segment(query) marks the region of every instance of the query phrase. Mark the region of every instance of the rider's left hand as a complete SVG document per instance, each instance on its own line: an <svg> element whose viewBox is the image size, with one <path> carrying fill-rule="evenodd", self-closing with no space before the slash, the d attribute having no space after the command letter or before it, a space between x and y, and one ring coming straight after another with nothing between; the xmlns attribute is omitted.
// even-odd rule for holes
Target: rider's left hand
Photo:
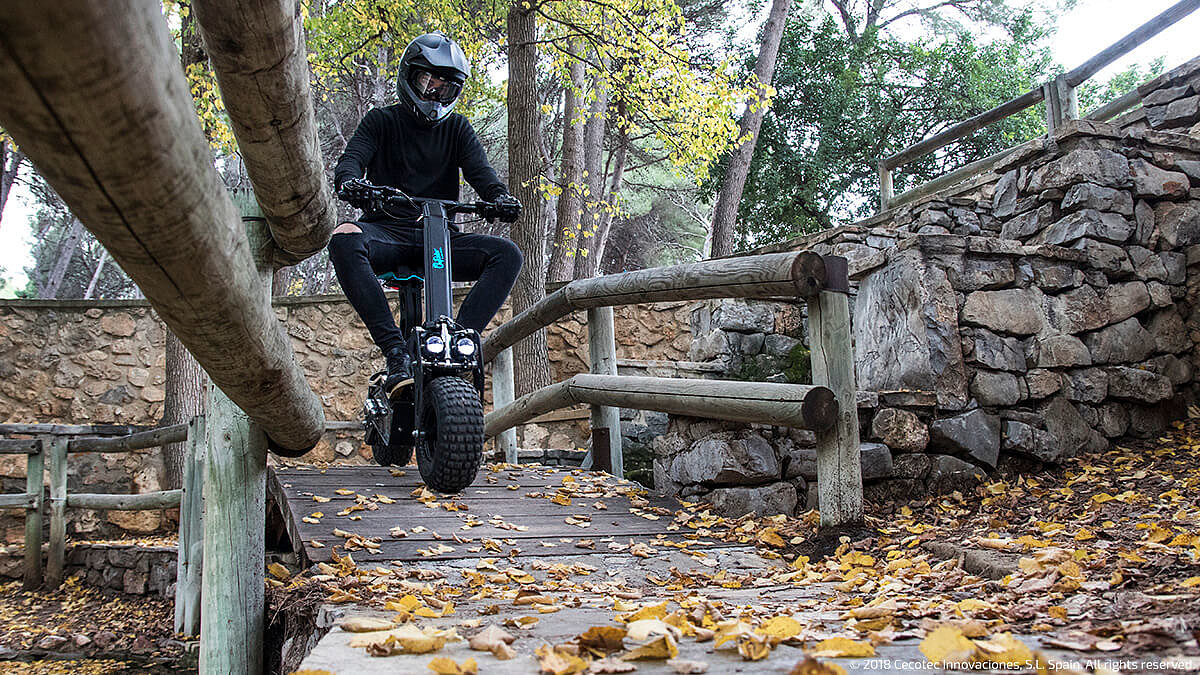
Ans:
<svg viewBox="0 0 1200 675"><path fill-rule="evenodd" d="M521 203L514 197L510 194L505 193L496 198L494 203L498 206L496 216L500 221L510 223L514 222L519 218L522 207Z"/></svg>

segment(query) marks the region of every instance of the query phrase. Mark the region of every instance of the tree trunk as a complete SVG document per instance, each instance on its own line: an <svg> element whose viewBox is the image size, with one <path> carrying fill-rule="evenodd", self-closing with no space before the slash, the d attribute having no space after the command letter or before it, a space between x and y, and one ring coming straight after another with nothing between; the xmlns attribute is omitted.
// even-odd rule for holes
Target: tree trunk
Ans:
<svg viewBox="0 0 1200 675"><path fill-rule="evenodd" d="M511 227L511 237L524 254L524 264L516 282L511 298L514 315L532 306L545 295L545 262L543 249L546 238L545 223L538 193L538 177L542 170L538 139L541 132L539 103L537 95L537 52L536 5L514 2L510 6L507 18L509 61L508 101L509 115L508 129L510 183L516 197L525 205L520 218ZM521 396L550 383L545 331L541 330L514 346L517 394Z"/></svg>
<svg viewBox="0 0 1200 675"><path fill-rule="evenodd" d="M172 331L168 330L166 335L165 358L165 394L162 426L168 426L187 422L204 411L206 378L199 364ZM173 443L163 445L166 489L176 489L182 486L183 467L185 459L186 443Z"/></svg>
<svg viewBox="0 0 1200 675"><path fill-rule="evenodd" d="M747 108L739 124L739 138L747 139L732 152L723 184L716 203L712 228L711 257L720 257L732 254L734 247L734 230L740 201L748 174L758 134L765 112L765 106ZM773 0L771 10L763 31L763 37L754 71L760 83L759 92L764 95L772 80L780 44L792 0Z"/></svg>
<svg viewBox="0 0 1200 675"><path fill-rule="evenodd" d="M620 192L627 158L628 144L628 136L626 131L618 128L617 132L619 136L617 147L612 159L612 175L605 202L609 206L601 216L600 228L595 237L595 252L592 260L589 264L592 276L603 273L602 264L606 249L607 240L614 219L616 203ZM627 111L626 103L622 99L618 104L618 119L623 118Z"/></svg>
<svg viewBox="0 0 1200 675"><path fill-rule="evenodd" d="M14 183L25 158L23 154L9 143L7 139L0 139L0 219L2 219L4 208Z"/></svg>
<svg viewBox="0 0 1200 675"><path fill-rule="evenodd" d="M101 247L99 258L92 276L83 296L84 299L92 299L99 280L107 262L108 258L107 251Z"/></svg>
<svg viewBox="0 0 1200 675"><path fill-rule="evenodd" d="M571 85L566 88L563 115L564 126L561 171L562 193L558 197L556 226L553 248L550 254L547 282L569 281L573 275L574 255L575 246L578 240L583 205L581 190L583 167L582 147L584 137L585 123L573 124L572 120L576 117L581 98L575 93L584 89L584 63L579 59L572 63L570 71Z"/></svg>
<svg viewBox="0 0 1200 675"><path fill-rule="evenodd" d="M83 227L78 218L72 217L71 222L60 246L56 260L39 297L48 299L56 298L72 259L82 237Z"/></svg>
<svg viewBox="0 0 1200 675"><path fill-rule="evenodd" d="M607 86L602 73L597 73L593 85L595 94L589 110L589 116L584 133L584 182L586 186L585 205L577 252L575 258L574 279L586 278L594 275L594 268L589 259L594 256L596 239L604 204L604 193L606 185L603 166L604 142L609 96Z"/></svg>

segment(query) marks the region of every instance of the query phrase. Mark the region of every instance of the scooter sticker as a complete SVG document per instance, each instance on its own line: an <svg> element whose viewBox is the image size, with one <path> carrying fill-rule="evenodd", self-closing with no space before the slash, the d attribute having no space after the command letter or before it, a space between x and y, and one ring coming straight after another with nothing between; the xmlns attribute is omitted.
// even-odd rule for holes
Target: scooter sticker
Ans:
<svg viewBox="0 0 1200 675"><path fill-rule="evenodd" d="M435 248L433 252L432 261L432 265L434 269L443 269L445 265L444 255L441 248Z"/></svg>

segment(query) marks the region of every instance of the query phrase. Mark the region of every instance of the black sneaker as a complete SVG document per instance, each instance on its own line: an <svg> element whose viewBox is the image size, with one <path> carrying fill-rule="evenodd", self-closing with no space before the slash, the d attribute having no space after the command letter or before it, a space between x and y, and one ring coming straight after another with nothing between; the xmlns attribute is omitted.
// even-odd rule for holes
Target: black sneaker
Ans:
<svg viewBox="0 0 1200 675"><path fill-rule="evenodd" d="M405 387L412 385L414 381L411 357L403 347L396 347L386 354L387 375L384 384L384 389L388 394L389 398L396 398Z"/></svg>

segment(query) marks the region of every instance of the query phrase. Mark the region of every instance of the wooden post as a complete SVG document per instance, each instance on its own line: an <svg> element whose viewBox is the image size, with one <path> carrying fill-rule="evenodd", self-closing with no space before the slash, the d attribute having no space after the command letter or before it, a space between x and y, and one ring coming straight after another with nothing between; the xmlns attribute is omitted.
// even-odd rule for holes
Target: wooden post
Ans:
<svg viewBox="0 0 1200 675"><path fill-rule="evenodd" d="M183 473L183 493L180 505L180 528L178 541L177 578L175 601L175 634L196 635L200 632L201 573L203 556L203 477L204 472L203 453L206 444L204 416L196 416L189 423L189 432L185 450Z"/></svg>
<svg viewBox="0 0 1200 675"><path fill-rule="evenodd" d="M1068 82L1065 75L1061 75L1054 81L1059 90L1059 99L1064 121L1071 120L1079 119L1077 89Z"/></svg>
<svg viewBox="0 0 1200 675"><path fill-rule="evenodd" d="M592 405L591 410L591 428L593 432L593 466L610 466L612 475L623 479L623 454L619 407ZM590 372L595 375L617 375L614 318L612 306L590 308L587 313L589 342ZM611 458L608 463L598 459L605 453ZM600 429L608 429L607 435L594 433ZM596 443L606 441L608 447L598 447Z"/></svg>
<svg viewBox="0 0 1200 675"><path fill-rule="evenodd" d="M263 643L265 624L265 602L264 581L267 435L220 388L210 383L205 426L207 442L204 485L205 499L203 558L200 663L199 671L202 675L257 674L263 671ZM273 247L268 230L251 195L234 196L242 207L250 247L258 268L258 301L268 306L270 301Z"/></svg>
<svg viewBox="0 0 1200 675"><path fill-rule="evenodd" d="M511 348L507 348L498 353L493 363L492 379L493 393L493 410L499 410L515 401L515 384L513 354ZM518 463L517 437L516 430L513 426L500 433L496 438L497 448L503 452L506 462L513 464Z"/></svg>
<svg viewBox="0 0 1200 675"><path fill-rule="evenodd" d="M1058 81L1056 80L1042 84L1045 101L1045 117L1048 133L1051 137L1062 124L1063 120L1063 110L1062 101L1060 97L1061 90L1058 85Z"/></svg>
<svg viewBox="0 0 1200 675"><path fill-rule="evenodd" d="M38 451L27 455L26 475L26 493L34 496L33 505L26 511L25 524L25 551L24 588L31 589L39 587L42 583L42 559L41 555L42 535L42 508L44 497L43 487L44 469L44 456L49 450L50 437L42 437Z"/></svg>
<svg viewBox="0 0 1200 675"><path fill-rule="evenodd" d="M57 589L63 580L65 563L65 540L66 530L65 511L67 504L67 463L69 438L65 436L55 436L50 443L50 496L49 501L50 527L46 577L47 584L50 589Z"/></svg>
<svg viewBox="0 0 1200 675"><path fill-rule="evenodd" d="M823 385L832 390L838 403L837 420L830 428L816 431L817 451L818 497L821 527L836 527L860 522L863 516L862 501L861 456L851 333L848 292L844 290L824 290L809 305L810 343L813 381L815 385ZM840 283L829 280L829 287L846 289L845 270L842 266Z"/></svg>
<svg viewBox="0 0 1200 675"><path fill-rule="evenodd" d="M894 196L893 175L892 171L888 166L886 160L881 160L878 165L878 171L880 179L880 206L879 213L889 209Z"/></svg>

